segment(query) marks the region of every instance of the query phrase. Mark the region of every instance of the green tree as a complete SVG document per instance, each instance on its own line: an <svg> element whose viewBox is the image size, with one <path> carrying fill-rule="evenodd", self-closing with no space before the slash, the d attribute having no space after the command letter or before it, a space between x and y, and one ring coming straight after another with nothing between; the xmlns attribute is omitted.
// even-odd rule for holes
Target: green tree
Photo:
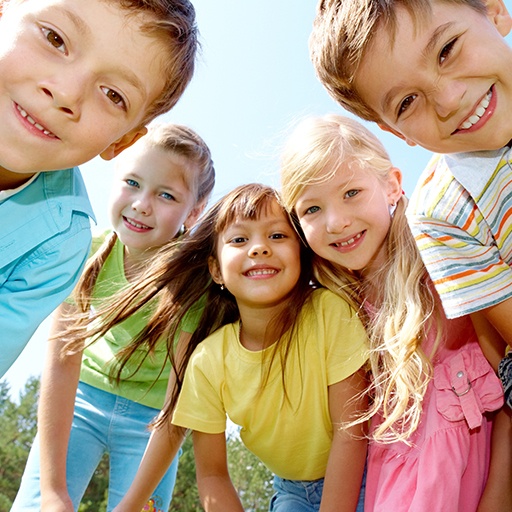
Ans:
<svg viewBox="0 0 512 512"><path fill-rule="evenodd" d="M243 504L245 511L251 512L267 511L268 507L273 491L272 485L273 475L268 469L253 453L248 450L242 442L238 433L228 435L227 444L228 460L230 475L234 486Z"/></svg>
<svg viewBox="0 0 512 512"><path fill-rule="evenodd" d="M30 378L27 382L24 389L20 394L19 403L14 402L10 396L10 387L6 381L0 382L0 437L0 510L9 510L16 495L31 445L36 432L36 423L37 401L39 389L39 378Z"/></svg>

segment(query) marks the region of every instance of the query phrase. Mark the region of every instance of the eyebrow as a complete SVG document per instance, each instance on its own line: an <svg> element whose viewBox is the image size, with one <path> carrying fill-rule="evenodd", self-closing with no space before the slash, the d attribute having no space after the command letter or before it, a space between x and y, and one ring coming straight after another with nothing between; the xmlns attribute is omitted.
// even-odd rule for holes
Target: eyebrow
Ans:
<svg viewBox="0 0 512 512"><path fill-rule="evenodd" d="M79 34L84 37L90 37L92 33L88 25L78 16L70 10L64 7L57 7L72 23ZM119 68L117 71L123 78L142 93L145 98L147 96L146 90L141 80L128 68Z"/></svg>
<svg viewBox="0 0 512 512"><path fill-rule="evenodd" d="M448 22L436 28L426 45L422 52L423 59L427 60L430 55L435 51L439 41L442 37L454 24L453 22ZM385 113L390 107L392 100L398 93L403 87L403 85L397 85L389 90L384 96L381 103L381 107Z"/></svg>

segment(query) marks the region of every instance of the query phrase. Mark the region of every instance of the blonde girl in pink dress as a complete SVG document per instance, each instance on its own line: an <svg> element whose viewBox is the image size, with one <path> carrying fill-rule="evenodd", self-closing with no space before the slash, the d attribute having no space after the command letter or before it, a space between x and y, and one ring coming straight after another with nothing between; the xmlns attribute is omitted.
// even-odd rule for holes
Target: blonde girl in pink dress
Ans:
<svg viewBox="0 0 512 512"><path fill-rule="evenodd" d="M380 141L357 121L336 115L304 120L289 138L283 154L281 172L283 200L316 255L315 276L325 286L351 300L365 321L371 338L372 383L369 390L374 401L370 409L359 421L371 420L371 436L368 453L365 512L471 512L487 510L512 510L502 501L509 498L502 468L494 474L484 498L490 463L492 426L495 412L503 406L503 394L498 378L482 352L476 330L469 317L447 320L418 252L404 215L407 200L402 191L401 172L393 166ZM497 342L495 333L478 321L475 325L485 345Z"/></svg>

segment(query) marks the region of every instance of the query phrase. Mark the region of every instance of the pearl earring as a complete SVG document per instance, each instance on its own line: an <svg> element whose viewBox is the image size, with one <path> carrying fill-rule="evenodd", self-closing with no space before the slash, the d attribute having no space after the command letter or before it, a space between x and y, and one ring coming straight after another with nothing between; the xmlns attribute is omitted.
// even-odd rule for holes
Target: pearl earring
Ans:
<svg viewBox="0 0 512 512"><path fill-rule="evenodd" d="M397 207L396 203L393 203L389 205L389 211L390 217L393 217L396 209Z"/></svg>

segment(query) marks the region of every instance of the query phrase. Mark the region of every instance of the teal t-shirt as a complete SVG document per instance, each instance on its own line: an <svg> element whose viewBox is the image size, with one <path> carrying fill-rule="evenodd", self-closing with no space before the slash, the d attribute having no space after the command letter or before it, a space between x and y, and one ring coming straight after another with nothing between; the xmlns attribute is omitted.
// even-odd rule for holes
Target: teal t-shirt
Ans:
<svg viewBox="0 0 512 512"><path fill-rule="evenodd" d="M84 350L80 377L81 381L95 387L156 409L161 409L164 403L171 365L168 360L162 370L168 349L164 340L157 346L156 350L147 357L140 368L136 370L139 363L148 351L140 348L130 359L123 369L120 383L117 384L110 379L110 374L116 375L116 354L130 343L135 336L144 328L152 313L152 307L148 305L123 322L115 326L103 336ZM93 292L92 307L96 307L129 284L124 274L124 246L118 239L99 273ZM198 323L203 308L196 308L184 319L181 331L193 332ZM109 234L105 232L101 236L93 238L92 254L97 251Z"/></svg>

